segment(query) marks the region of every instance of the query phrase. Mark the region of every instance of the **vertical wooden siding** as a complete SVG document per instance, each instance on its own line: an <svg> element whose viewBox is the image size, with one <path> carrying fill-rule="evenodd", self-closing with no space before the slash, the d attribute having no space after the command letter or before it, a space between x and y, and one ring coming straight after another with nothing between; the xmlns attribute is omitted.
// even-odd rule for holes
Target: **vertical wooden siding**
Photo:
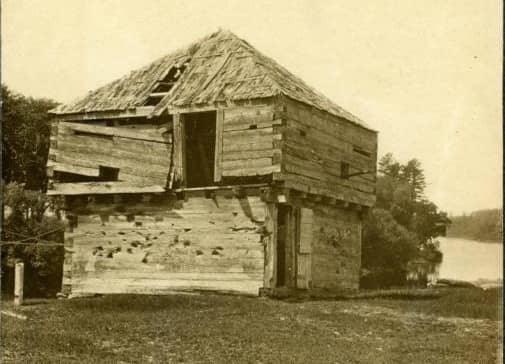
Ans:
<svg viewBox="0 0 505 364"><path fill-rule="evenodd" d="M297 288L308 289L312 287L312 256L313 230L314 223L313 210L308 208L300 208L299 211L298 243L297 260Z"/></svg>

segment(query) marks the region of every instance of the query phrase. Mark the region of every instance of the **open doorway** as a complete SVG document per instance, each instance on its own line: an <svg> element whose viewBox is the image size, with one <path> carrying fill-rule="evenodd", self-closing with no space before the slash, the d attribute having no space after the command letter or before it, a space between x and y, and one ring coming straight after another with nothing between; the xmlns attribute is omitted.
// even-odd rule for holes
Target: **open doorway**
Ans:
<svg viewBox="0 0 505 364"><path fill-rule="evenodd" d="M184 146L185 154L186 187L202 187L214 185L215 151L216 125L216 111L206 112L184 114L184 124L185 144Z"/></svg>
<svg viewBox="0 0 505 364"><path fill-rule="evenodd" d="M294 287L295 268L294 239L295 235L294 226L293 209L291 206L279 203L277 211L277 247L276 251L277 257L276 277L276 287Z"/></svg>

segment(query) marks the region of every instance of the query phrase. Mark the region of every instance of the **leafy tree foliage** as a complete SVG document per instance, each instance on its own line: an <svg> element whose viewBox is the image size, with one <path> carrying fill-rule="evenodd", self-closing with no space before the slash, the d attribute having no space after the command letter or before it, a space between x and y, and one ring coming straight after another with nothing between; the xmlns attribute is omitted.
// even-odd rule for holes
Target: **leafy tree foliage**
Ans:
<svg viewBox="0 0 505 364"><path fill-rule="evenodd" d="M24 184L26 189L33 190L45 190L46 180L45 168L49 146L50 126L50 116L47 112L58 104L54 101L46 99L35 99L12 92L6 85L1 85L2 97L2 175L5 182L16 182Z"/></svg>
<svg viewBox="0 0 505 364"><path fill-rule="evenodd" d="M57 292L60 289L63 257L63 246L50 244L63 244L63 224L55 217L47 216L46 212L50 205L46 196L40 192L27 190L19 183L10 183L4 187L3 195L6 213L4 217L2 232L2 241L13 242L18 244L2 245L1 257L2 275L2 290L12 291L12 269L17 261L23 261L25 265L25 292L29 295L37 295Z"/></svg>
<svg viewBox="0 0 505 364"><path fill-rule="evenodd" d="M404 284L407 273L407 265L409 260L416 256L417 248L417 240L415 234L411 232L395 220L390 211L379 208L374 208L366 217L363 233L362 258L362 269L361 286L365 288L380 287L398 285Z"/></svg>
<svg viewBox="0 0 505 364"><path fill-rule="evenodd" d="M22 244L1 245L2 290L12 292L13 274L13 265L18 260L25 262L25 293L38 295L58 290L61 283L61 272L63 257L63 247L43 245L46 240L63 243L61 228L57 219L44 215L50 203L41 192L46 188L46 164L49 146L50 128L50 117L47 112L56 106L56 102L46 99L35 99L12 92L7 86L2 85L2 178L6 185L2 184L2 195L6 213L2 222L2 241L22 242ZM37 235L39 238L29 238Z"/></svg>
<svg viewBox="0 0 505 364"><path fill-rule="evenodd" d="M391 154L386 154L379 162L379 173L377 181L377 200L376 207L370 211L364 222L362 254L362 277L361 284L364 288L393 286L405 284L409 267L415 263L417 272L424 276L434 270L435 266L441 262L442 256L437 247L436 237L445 234L445 225L449 223L446 213L440 212L435 204L424 198L424 190L426 186L424 172L419 161L414 158L405 164L398 163Z"/></svg>

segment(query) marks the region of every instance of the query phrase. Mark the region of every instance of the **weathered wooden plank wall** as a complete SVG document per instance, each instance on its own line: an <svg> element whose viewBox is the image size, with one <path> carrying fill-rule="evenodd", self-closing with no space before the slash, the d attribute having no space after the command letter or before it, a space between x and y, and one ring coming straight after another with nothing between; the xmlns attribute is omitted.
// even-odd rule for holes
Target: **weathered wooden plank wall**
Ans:
<svg viewBox="0 0 505 364"><path fill-rule="evenodd" d="M322 205L318 205L313 208L313 224L312 231L313 235L312 246L312 288L340 289L350 289L354 290L359 288L359 279L361 256L361 223L357 212Z"/></svg>
<svg viewBox="0 0 505 364"><path fill-rule="evenodd" d="M105 218L97 214L79 215L77 219L78 223L71 233L66 234L67 248L72 251L71 258L66 261L66 283L71 285L72 294L105 293L144 293L157 294L175 290L217 290L256 294L264 282L265 244L271 233L265 233L272 227L265 226L265 222L271 221L267 206L259 197L252 196L240 198L218 195L211 198L191 197L186 201L178 201L181 205L172 208L168 203L164 209L158 206L149 212L150 207L146 203L144 215L129 215L113 214Z"/></svg>
<svg viewBox="0 0 505 364"><path fill-rule="evenodd" d="M234 177L264 175L276 172L280 172L280 149L276 148L275 141L280 139L280 135L274 132L274 126L281 123L280 119L275 119L274 105L258 105L256 106L229 108L224 110L224 115L222 141L222 150L221 173L222 177Z"/></svg>
<svg viewBox="0 0 505 364"><path fill-rule="evenodd" d="M361 219L358 211L342 208L332 205L327 205L304 199L290 195L289 204L300 210L300 227L297 245L297 288L344 290L355 290L359 288L359 279L361 256Z"/></svg>
<svg viewBox="0 0 505 364"><path fill-rule="evenodd" d="M373 132L326 113L289 99L284 98L282 102L283 106L282 116L285 120L282 129L282 172L274 175L275 179L284 181L285 186L306 192L323 195L367 206L373 205L375 198L375 168L377 156L377 135ZM345 178L341 174L341 162L349 163L349 174L367 171L370 173Z"/></svg>
<svg viewBox="0 0 505 364"><path fill-rule="evenodd" d="M169 175L172 153L172 137L171 130L154 126L146 130L146 125L140 125L139 130L135 130L133 125L118 127L111 127L63 122L59 122L57 136L52 138L48 164L51 173L57 171L96 177L99 173L99 166L119 168L118 180L128 182L137 185L156 185L165 186Z"/></svg>

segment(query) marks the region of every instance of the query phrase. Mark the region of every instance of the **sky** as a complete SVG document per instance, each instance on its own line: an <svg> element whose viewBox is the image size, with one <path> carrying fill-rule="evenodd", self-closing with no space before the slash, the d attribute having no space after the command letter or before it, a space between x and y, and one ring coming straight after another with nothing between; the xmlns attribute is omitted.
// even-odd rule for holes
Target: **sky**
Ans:
<svg viewBox="0 0 505 364"><path fill-rule="evenodd" d="M307 82L344 108L361 118L379 132L379 157L390 151L401 163L415 157L422 162L428 184L426 195L443 210L455 215L479 209L502 207L502 3L498 0L360 0L214 1L170 0L1 0L2 52L1 78L11 89L29 96L51 98L61 102L68 102L164 55L221 28L230 30Z"/></svg>

